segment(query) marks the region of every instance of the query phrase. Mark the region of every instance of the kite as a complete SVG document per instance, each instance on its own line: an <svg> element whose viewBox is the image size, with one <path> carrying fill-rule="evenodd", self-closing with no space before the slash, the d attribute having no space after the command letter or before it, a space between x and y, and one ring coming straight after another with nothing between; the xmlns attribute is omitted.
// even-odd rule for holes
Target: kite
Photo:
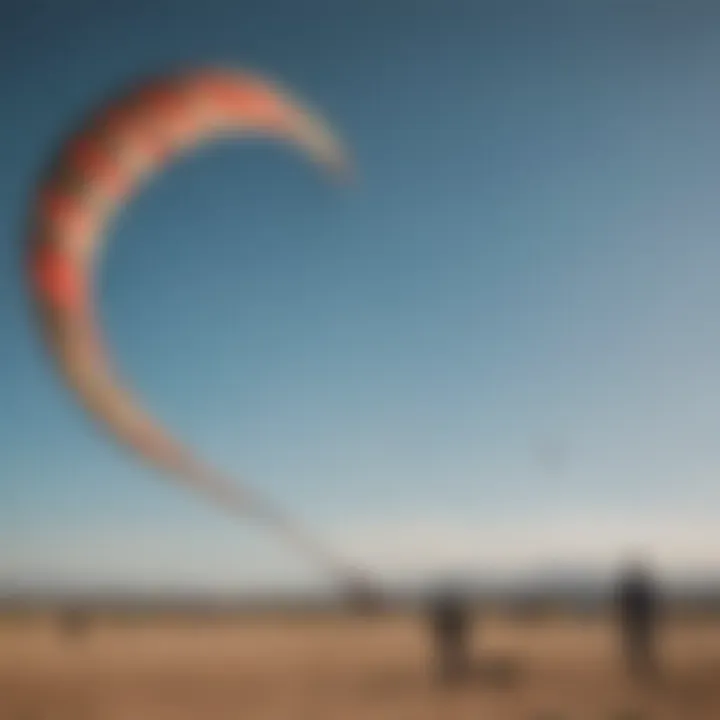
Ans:
<svg viewBox="0 0 720 720"><path fill-rule="evenodd" d="M114 370L99 328L93 290L94 267L110 220L140 186L175 156L204 142L223 136L266 136L288 141L306 152L311 158L340 176L348 169L346 155L331 131L322 121L283 90L255 74L225 69L200 69L149 80L133 88L105 106L64 145L41 184L32 210L26 257L29 290L46 343L63 378L81 404L117 440L162 471L209 495L229 510L266 519L279 531L348 578L348 568L273 506L246 487L240 487L199 460L146 412Z"/></svg>

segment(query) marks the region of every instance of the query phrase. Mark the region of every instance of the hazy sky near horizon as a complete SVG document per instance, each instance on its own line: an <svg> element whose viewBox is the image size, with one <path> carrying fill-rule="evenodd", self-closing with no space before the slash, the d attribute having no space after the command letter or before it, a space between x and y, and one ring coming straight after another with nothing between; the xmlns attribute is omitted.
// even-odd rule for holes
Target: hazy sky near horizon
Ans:
<svg viewBox="0 0 720 720"><path fill-rule="evenodd" d="M28 2L11 3L0 31L1 138L0 234L0 581L238 586L316 578L310 565L253 523L239 524L116 449L80 412L49 366L28 313L18 263L30 191L59 138L98 102L140 74L197 63L249 66L283 82L322 112L344 136L356 160L358 180L352 187L335 187L290 149L270 143L223 143L207 147L173 164L129 204L111 232L103 264L100 300L106 332L125 376L158 417L209 460L270 493L338 548L386 572L523 566L551 559L609 564L627 549L643 549L669 567L707 566L716 558L720 422L719 388L720 146L720 7L713 3L475 2L468 0L339 0Z"/></svg>

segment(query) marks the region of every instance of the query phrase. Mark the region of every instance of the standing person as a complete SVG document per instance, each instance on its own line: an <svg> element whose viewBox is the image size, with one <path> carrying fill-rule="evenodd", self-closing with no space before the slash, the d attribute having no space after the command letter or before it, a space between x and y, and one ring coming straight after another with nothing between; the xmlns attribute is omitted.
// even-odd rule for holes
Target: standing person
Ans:
<svg viewBox="0 0 720 720"><path fill-rule="evenodd" d="M628 566L621 576L618 585L617 599L624 654L628 668L635 677L647 677L657 670L656 653L656 640L658 605L658 593L653 579L648 569L642 563L634 562Z"/></svg>
<svg viewBox="0 0 720 720"><path fill-rule="evenodd" d="M66 638L76 641L88 633L90 625L90 614L79 607L73 606L62 612L59 618L60 627L63 634Z"/></svg>
<svg viewBox="0 0 720 720"><path fill-rule="evenodd" d="M430 619L435 647L435 654L439 676L442 682L447 683L458 681L465 677L469 668L469 638L471 626L469 611L460 592L447 587L434 598L430 608Z"/></svg>

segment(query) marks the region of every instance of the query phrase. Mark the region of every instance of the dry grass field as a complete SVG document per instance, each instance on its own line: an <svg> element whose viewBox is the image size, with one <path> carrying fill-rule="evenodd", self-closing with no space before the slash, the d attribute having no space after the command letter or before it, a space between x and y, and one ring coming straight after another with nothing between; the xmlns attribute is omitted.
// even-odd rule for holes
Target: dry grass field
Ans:
<svg viewBox="0 0 720 720"><path fill-rule="evenodd" d="M335 617L297 619L272 617L249 617L233 620L172 619L98 621L82 638L66 638L48 618L0 621L0 720L401 720L560 720L659 719L676 720L720 720L720 625L711 621L670 623L662 638L663 675L653 686L636 687L626 679L617 660L616 641L607 621L549 620L525 623L486 618L478 622L475 640L476 667L465 686L444 690L433 683L430 650L422 623L417 617L385 617L365 618Z"/></svg>

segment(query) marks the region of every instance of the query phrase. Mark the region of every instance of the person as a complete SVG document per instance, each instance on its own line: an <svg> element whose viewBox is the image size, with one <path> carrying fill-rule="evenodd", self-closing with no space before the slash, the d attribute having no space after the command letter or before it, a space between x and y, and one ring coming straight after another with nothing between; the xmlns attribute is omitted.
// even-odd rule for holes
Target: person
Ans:
<svg viewBox="0 0 720 720"><path fill-rule="evenodd" d="M381 589L377 584L372 582L367 578L354 575L346 580L343 589L346 601L350 607L359 614L364 615L379 615L386 607L387 599Z"/></svg>
<svg viewBox="0 0 720 720"><path fill-rule="evenodd" d="M633 562L626 567L618 581L617 598L624 655L627 667L635 677L647 677L655 673L657 666L655 654L656 650L656 630L658 610L658 599L654 582L648 569L641 562Z"/></svg>
<svg viewBox="0 0 720 720"><path fill-rule="evenodd" d="M90 621L89 614L79 607L73 606L61 612L59 620L62 632L66 638L73 640L78 640L89 632Z"/></svg>
<svg viewBox="0 0 720 720"><path fill-rule="evenodd" d="M445 684L461 680L467 674L469 667L469 646L470 616L460 592L451 588L446 588L436 595L430 605L430 618L435 646L435 654L439 679Z"/></svg>

